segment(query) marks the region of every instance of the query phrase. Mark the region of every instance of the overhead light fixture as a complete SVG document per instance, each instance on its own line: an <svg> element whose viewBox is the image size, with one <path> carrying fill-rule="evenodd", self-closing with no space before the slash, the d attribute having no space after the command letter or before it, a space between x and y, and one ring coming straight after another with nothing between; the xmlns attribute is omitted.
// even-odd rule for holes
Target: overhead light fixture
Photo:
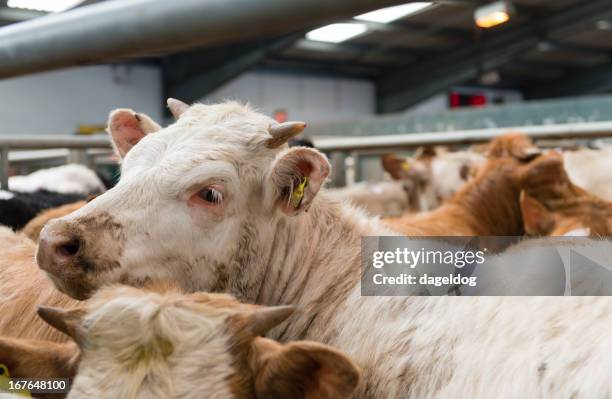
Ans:
<svg viewBox="0 0 612 399"><path fill-rule="evenodd" d="M499 25L508 21L514 13L514 9L511 3L507 1L499 1L480 7L475 11L474 16L475 22L478 27L485 28L490 28Z"/></svg>
<svg viewBox="0 0 612 399"><path fill-rule="evenodd" d="M8 0L7 5L8 7L15 8L32 10L48 12L60 12L66 10L75 6L84 1L85 0Z"/></svg>
<svg viewBox="0 0 612 399"><path fill-rule="evenodd" d="M612 30L612 22L608 20L598 20L596 24L597 29L601 30L608 31Z"/></svg>
<svg viewBox="0 0 612 399"><path fill-rule="evenodd" d="M431 6L433 2L414 2L406 4L384 8L356 16L354 19L378 23L388 23L401 18L421 11Z"/></svg>
<svg viewBox="0 0 612 399"><path fill-rule="evenodd" d="M339 43L345 41L361 34L367 31L367 27L365 24L355 23L334 23L311 31L306 34L306 38L310 40L333 43Z"/></svg>

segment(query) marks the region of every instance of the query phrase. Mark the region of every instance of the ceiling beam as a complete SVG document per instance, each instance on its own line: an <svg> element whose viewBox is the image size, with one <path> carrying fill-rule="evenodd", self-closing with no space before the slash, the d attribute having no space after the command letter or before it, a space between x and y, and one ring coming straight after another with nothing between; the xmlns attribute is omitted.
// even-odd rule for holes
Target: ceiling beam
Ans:
<svg viewBox="0 0 612 399"><path fill-rule="evenodd" d="M165 57L162 61L164 88L164 97L171 97L180 99L188 103L195 102L245 71L259 64L268 56L289 46L304 33L300 32L277 38L258 41L254 43L232 46L226 46L222 52L211 49Z"/></svg>
<svg viewBox="0 0 612 399"><path fill-rule="evenodd" d="M283 57L275 56L265 61L263 65L272 68L301 70L306 73L312 73L320 75L333 76L341 77L343 74L350 77L375 78L384 70L379 66L371 64L353 63L348 63L344 61L314 60L308 60L300 58L281 56Z"/></svg>
<svg viewBox="0 0 612 399"><path fill-rule="evenodd" d="M193 0L170 1L164 0L109 0L9 26L0 30L0 79L74 66L107 62L128 57L140 57L144 55L173 53L206 46L236 43L241 41L280 35L346 18L377 8L397 5L403 0L283 0L268 0L264 2L249 0L215 0L211 1Z"/></svg>
<svg viewBox="0 0 612 399"><path fill-rule="evenodd" d="M49 13L39 11L22 9L12 8L0 8L0 19L11 23L25 21L34 18L40 17L48 14Z"/></svg>
<svg viewBox="0 0 612 399"><path fill-rule="evenodd" d="M453 86L471 80L477 79L484 72L493 70L515 59L525 52L535 48L542 38L554 33L566 33L581 27L586 23L600 19L612 13L608 0L594 0L587 2L581 2L574 6L552 13L547 16L528 20L515 26L510 25L496 34L492 35L481 42L470 45L418 64L414 67L402 68L387 74L377 82L378 96L377 107L379 112L390 112L401 111Z"/></svg>
<svg viewBox="0 0 612 399"><path fill-rule="evenodd" d="M544 85L542 84L526 92L526 97L532 99L541 99L557 97L566 97L590 94L598 94L612 92L612 66L607 64L565 75Z"/></svg>
<svg viewBox="0 0 612 399"><path fill-rule="evenodd" d="M539 45L551 51L559 51L570 52L589 57L596 56L610 56L612 52L609 48L592 46L583 45L579 45L571 43L567 43L548 39L543 41Z"/></svg>
<svg viewBox="0 0 612 399"><path fill-rule="evenodd" d="M324 53L337 53L347 54L351 62L362 62L366 63L375 56L379 56L383 57L388 56L392 58L391 63L404 62L406 63L413 62L419 57L429 57L439 54L439 51L434 51L426 49L416 49L398 46L396 47L386 46L384 50L379 46L367 43L357 42L330 43L326 42L313 41L305 39L300 39L294 45L295 48Z"/></svg>

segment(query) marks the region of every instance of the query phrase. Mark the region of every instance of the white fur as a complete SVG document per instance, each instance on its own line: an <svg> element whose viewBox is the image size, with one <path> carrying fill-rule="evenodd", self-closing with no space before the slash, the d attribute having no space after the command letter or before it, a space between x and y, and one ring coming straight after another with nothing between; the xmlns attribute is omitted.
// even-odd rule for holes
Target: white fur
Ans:
<svg viewBox="0 0 612 399"><path fill-rule="evenodd" d="M140 297L125 295L101 304L94 304L95 310L84 319L83 324L86 328L86 342L83 347L79 371L69 394L69 399L108 398L126 399L139 398L199 398L203 397L219 399L233 397L226 382L233 370L227 342L227 334L224 322L229 313L225 311L213 311L209 308L205 314L171 303L176 297L151 293ZM172 353L166 357L159 353L155 340L162 340L172 346ZM139 359L138 353L149 353Z"/></svg>
<svg viewBox="0 0 612 399"><path fill-rule="evenodd" d="M16 196L12 193L8 191L2 190L0 190L0 200L9 200L15 197Z"/></svg>
<svg viewBox="0 0 612 399"><path fill-rule="evenodd" d="M172 126L147 136L129 152L123 163L123 177L118 185L61 222L79 224L82 219L110 212L123 233L119 239L103 231L90 231L86 246L115 257L121 266L101 277L100 284L121 278L170 277L187 290L224 290L252 303L296 305L297 311L288 322L274 330L272 336L284 340L307 338L334 345L349 353L364 370L364 382L356 398L601 398L612 395L612 334L612 301L607 298L422 297L400 298L360 297L361 236L392 235L375 220L321 192L308 210L290 218L281 212L275 199L280 189L270 181L271 165L289 151L266 148L267 128L273 121L233 102L210 106L194 105ZM194 207L186 204L193 191L212 183L224 186L224 205L219 209Z"/></svg>
<svg viewBox="0 0 612 399"><path fill-rule="evenodd" d="M329 189L328 193L333 197L341 200L345 199L354 205L364 209L372 215L384 217L398 217L411 210L408 194L402 182L396 181L372 183L361 182L353 186L339 188Z"/></svg>
<svg viewBox="0 0 612 399"><path fill-rule="evenodd" d="M576 151L567 151L563 153L564 162L565 168L572 182L578 186L608 201L612 201L612 176L610 172L612 169L612 147L605 147L597 150L583 149Z"/></svg>
<svg viewBox="0 0 612 399"><path fill-rule="evenodd" d="M87 195L92 193L105 191L105 187L103 183L93 171L82 165L74 164L70 164L46 169L42 169L25 176L15 176L9 177L9 186L10 190L21 192L34 192L44 190L66 194L82 194Z"/></svg>

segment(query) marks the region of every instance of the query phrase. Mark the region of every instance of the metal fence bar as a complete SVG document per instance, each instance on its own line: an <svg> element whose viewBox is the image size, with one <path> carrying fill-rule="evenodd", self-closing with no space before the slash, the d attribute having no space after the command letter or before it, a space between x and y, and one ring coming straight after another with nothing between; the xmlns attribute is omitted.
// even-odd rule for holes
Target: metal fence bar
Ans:
<svg viewBox="0 0 612 399"><path fill-rule="evenodd" d="M46 135L42 136L36 135L0 135L0 184L3 189L8 189L9 161L9 150L28 149L32 150L37 149L78 149L82 150L90 148L107 149L111 148L109 137L102 135L95 137L83 137L64 135Z"/></svg>
<svg viewBox="0 0 612 399"><path fill-rule="evenodd" d="M588 122L590 123L547 125L526 127L515 127L473 130L388 135L345 137L326 137L322 136L312 137L315 145L318 149L329 152L338 151L374 151L410 149L425 145L472 144L486 142L500 135L510 132L521 132L535 139L586 139L612 137L612 122Z"/></svg>
<svg viewBox="0 0 612 399"><path fill-rule="evenodd" d="M23 135L16 134L12 135L0 135L0 148L13 149L41 149L64 148L76 149L79 148L111 148L110 139L105 135L84 137L65 135Z"/></svg>
<svg viewBox="0 0 612 399"><path fill-rule="evenodd" d="M483 143L507 132L521 132L535 139L588 139L612 137L612 121L569 124L543 125L526 127L500 128L477 130L467 130L448 132L439 132L370 136L346 137L312 137L317 149L328 152L350 152L352 157L356 157L360 154L394 150L402 150L414 148L424 145L442 145ZM95 148L100 149L110 149L111 145L107 136L85 137L62 135L51 136L21 135L0 135L0 182L4 188L8 188L9 150L24 149L54 149L58 148L77 149Z"/></svg>
<svg viewBox="0 0 612 399"><path fill-rule="evenodd" d="M9 162L9 153L7 148L0 148L0 187L3 189L8 190L8 184Z"/></svg>

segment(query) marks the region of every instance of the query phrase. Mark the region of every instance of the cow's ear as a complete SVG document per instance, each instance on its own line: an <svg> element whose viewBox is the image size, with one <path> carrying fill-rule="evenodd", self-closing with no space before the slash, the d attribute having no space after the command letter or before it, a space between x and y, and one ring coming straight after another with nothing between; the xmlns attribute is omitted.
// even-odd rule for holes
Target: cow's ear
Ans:
<svg viewBox="0 0 612 399"><path fill-rule="evenodd" d="M528 161L538 156L542 153L529 137L521 133L509 133L498 137L491 142L486 155L490 158L495 158L512 157L521 161Z"/></svg>
<svg viewBox="0 0 612 399"><path fill-rule="evenodd" d="M294 147L285 150L279 153L271 168L268 180L271 184L272 199L285 214L293 215L308 209L310 205L324 183L330 172L330 165L326 157L318 151L312 148Z"/></svg>
<svg viewBox="0 0 612 399"><path fill-rule="evenodd" d="M67 309L43 306L39 306L37 311L39 316L45 321L53 327L71 337L79 345L83 343L84 337L83 327L81 326L81 322L87 311L83 308Z"/></svg>
<svg viewBox="0 0 612 399"><path fill-rule="evenodd" d="M393 179L398 180L407 179L409 176L408 172L410 171L412 165L407 159L399 157L393 154L386 154L381 157L381 164L383 168Z"/></svg>
<svg viewBox="0 0 612 399"><path fill-rule="evenodd" d="M10 378L71 378L75 376L80 358L80 349L73 343L58 344L53 342L5 337L0 337L0 364L6 367L0 371L0 377L10 373Z"/></svg>
<svg viewBox="0 0 612 399"><path fill-rule="evenodd" d="M259 337L253 340L250 363L255 379L255 389L257 397L283 398L305 398L320 399L347 398L355 391L360 379L360 372L358 368L347 356L332 348L315 342L299 341L283 345L269 339Z"/></svg>
<svg viewBox="0 0 612 399"><path fill-rule="evenodd" d="M110 135L115 151L120 158L124 158L131 148L137 144L145 135L159 131L162 127L145 114L139 113L129 109L117 109L110 113L107 130Z"/></svg>
<svg viewBox="0 0 612 399"><path fill-rule="evenodd" d="M536 199L530 196L524 191L522 191L520 197L520 206L526 233L532 235L545 235L553 228L555 223L554 216L543 204Z"/></svg>

